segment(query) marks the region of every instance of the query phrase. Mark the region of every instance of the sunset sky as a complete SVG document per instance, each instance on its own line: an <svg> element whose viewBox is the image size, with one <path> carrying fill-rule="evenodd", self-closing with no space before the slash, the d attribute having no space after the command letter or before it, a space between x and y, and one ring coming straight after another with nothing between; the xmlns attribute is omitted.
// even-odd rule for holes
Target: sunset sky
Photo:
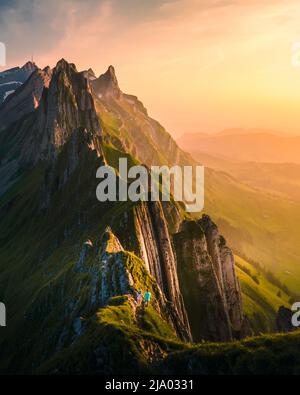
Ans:
<svg viewBox="0 0 300 395"><path fill-rule="evenodd" d="M90 0L0 0L0 41L7 45L7 67L24 64L34 53L34 58L39 67L54 66L58 59L63 57L77 65L78 69L92 68L99 75L111 64L115 66L121 89L126 92L139 96L153 117L159 120L173 135L178 136L186 132L212 132L234 127L274 129L278 131L300 133L300 68L292 65L292 45L300 41L300 0Z"/></svg>

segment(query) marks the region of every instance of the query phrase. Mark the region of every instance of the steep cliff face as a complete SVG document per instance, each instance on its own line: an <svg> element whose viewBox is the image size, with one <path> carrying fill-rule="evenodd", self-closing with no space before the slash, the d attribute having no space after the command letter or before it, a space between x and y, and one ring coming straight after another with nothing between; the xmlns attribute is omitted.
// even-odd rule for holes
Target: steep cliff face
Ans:
<svg viewBox="0 0 300 395"><path fill-rule="evenodd" d="M102 75L97 79L94 79L92 74L91 77L91 84L93 88L94 91L99 98L111 98L120 99L122 93L121 93L115 73L114 67L113 66L109 66L108 70Z"/></svg>
<svg viewBox="0 0 300 395"><path fill-rule="evenodd" d="M203 339L215 341L227 341L247 334L247 327L242 308L242 299L239 282L235 273L234 258L232 252L226 245L224 238L219 234L218 229L208 216L204 216L197 222L187 220L183 222L178 232L172 236L170 232L164 212L160 203L143 203L135 209L136 221L136 230L139 242L140 255L157 281L167 298L175 308L181 323L190 330L191 336L196 342Z"/></svg>
<svg viewBox="0 0 300 395"><path fill-rule="evenodd" d="M199 222L200 226L203 228L207 242L208 251L211 257L218 279L222 291L225 297L225 304L227 308L233 331L240 331L242 326L243 318L242 300L241 295L240 285L236 275L233 252L228 247L224 238L219 233L217 226L211 221L210 217L203 215L202 219Z"/></svg>
<svg viewBox="0 0 300 395"><path fill-rule="evenodd" d="M32 137L28 151L34 145L34 152L30 153L34 163L41 159L45 160L54 159L60 149L69 139L72 135L73 131L79 128L85 129L90 133L98 137L101 135L101 126L95 110L94 103L88 82L84 74L77 72L75 65L68 63L63 59L57 63L53 73L51 81L48 90L45 90L37 113L37 119L36 123L37 127L36 133Z"/></svg>
<svg viewBox="0 0 300 395"><path fill-rule="evenodd" d="M184 304L179 285L177 270L177 265L167 224L160 202L150 202L140 204L135 210L135 221L137 236L140 246L140 251L142 258L151 274L156 278L159 285L164 294L167 301L171 304L173 317L173 323L177 329L178 334L187 341L192 339L188 320Z"/></svg>
<svg viewBox="0 0 300 395"><path fill-rule="evenodd" d="M40 161L48 161L47 177L50 178L50 172L49 167L54 166L58 154L68 142L68 147L70 159L60 177L65 179L64 174L69 174L74 170L78 163L80 140L85 140L85 144L92 150L96 151L98 156L101 157L101 126L95 110L94 103L89 84L84 74L77 72L76 67L62 59L53 70L47 68L43 70L37 69L22 87L0 106L0 113L1 125L4 129L0 138L0 172L3 176L0 182L0 196L22 175L24 168L32 167Z"/></svg>
<svg viewBox="0 0 300 395"><path fill-rule="evenodd" d="M185 222L182 227L180 232L174 235L174 240L176 248L178 263L178 269L181 287L185 301L194 340L199 341L203 339L218 341L227 341L232 339L229 318L222 292L214 266L207 250L207 243L203 232L199 224L192 222Z"/></svg>
<svg viewBox="0 0 300 395"><path fill-rule="evenodd" d="M230 341L234 336L238 336L242 329L243 319L242 302L239 284L235 274L234 261L231 250L226 246L224 239L219 234L217 228L208 217L204 216L199 222L189 221L184 222L179 232L174 235L174 242L177 254L179 279L187 309L193 336L196 341L203 339L217 341Z"/></svg>

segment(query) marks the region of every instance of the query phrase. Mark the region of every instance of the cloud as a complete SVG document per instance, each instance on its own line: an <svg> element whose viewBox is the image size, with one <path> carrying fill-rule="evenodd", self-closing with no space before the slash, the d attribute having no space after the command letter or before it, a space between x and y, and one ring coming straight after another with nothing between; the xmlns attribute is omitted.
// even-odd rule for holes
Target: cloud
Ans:
<svg viewBox="0 0 300 395"><path fill-rule="evenodd" d="M220 23L209 18L209 13L215 13L221 18L223 12L232 8L232 19L236 14L236 7L252 7L279 4L280 0L141 0L58 0L54 1L42 0L0 0L0 41L6 43L8 54L8 61L12 63L19 62L19 59L27 60L32 54L44 57L48 53L55 53L55 49L60 47L65 42L71 43L70 36L75 36L79 39L77 32L87 33L88 37L81 36L82 45L86 45L90 39L97 44L103 36L107 40L112 40L112 46L115 45L115 41L129 35L130 31L136 31L144 37L152 32L157 39L168 31L177 35L181 28L181 34L190 34L191 30L186 22L190 17L190 24L194 29L206 36L218 34L220 30L226 28L225 23ZM200 24L199 17L202 13L204 17ZM171 33L168 38L172 40Z"/></svg>
<svg viewBox="0 0 300 395"><path fill-rule="evenodd" d="M33 54L47 53L59 45L64 39L67 32L70 21L79 25L86 22L94 14L94 8L103 3L103 1L95 0L85 0L84 2L77 0L63 0L57 1L35 0L6 0L1 2L0 7L0 24L1 28L0 35L0 40L5 43L7 47L9 60L13 62L21 58L27 59Z"/></svg>
<svg viewBox="0 0 300 395"><path fill-rule="evenodd" d="M0 0L0 41L7 44L9 67L24 63L33 53L38 66L54 65L59 58L63 57L77 65L78 69L93 68L98 75L110 64L115 64L121 88L125 91L139 95L153 114L171 129L178 130L185 127L198 132L200 124L213 129L229 127L236 123L250 123L256 120L256 112L261 113L261 119L271 120L278 112L273 97L298 97L299 77L284 70L290 59L290 44L299 40L299 7L298 0L78 0ZM268 99L269 110L263 115L264 107L261 103ZM291 109L291 124L296 119Z"/></svg>

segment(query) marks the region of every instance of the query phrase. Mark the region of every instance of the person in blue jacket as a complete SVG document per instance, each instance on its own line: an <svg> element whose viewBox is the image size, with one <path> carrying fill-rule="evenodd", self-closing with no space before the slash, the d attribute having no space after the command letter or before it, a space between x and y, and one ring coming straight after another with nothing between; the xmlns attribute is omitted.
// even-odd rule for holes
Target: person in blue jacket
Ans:
<svg viewBox="0 0 300 395"><path fill-rule="evenodd" d="M147 307L148 307L149 304L151 300L151 292L148 290L147 290L144 295L144 306Z"/></svg>

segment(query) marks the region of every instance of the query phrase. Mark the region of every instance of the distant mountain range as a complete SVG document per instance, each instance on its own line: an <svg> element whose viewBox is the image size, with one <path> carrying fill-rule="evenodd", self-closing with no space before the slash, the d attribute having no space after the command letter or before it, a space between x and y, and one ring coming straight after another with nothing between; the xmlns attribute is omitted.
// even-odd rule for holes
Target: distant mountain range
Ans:
<svg viewBox="0 0 300 395"><path fill-rule="evenodd" d="M269 131L251 130L231 129L215 134L205 134L201 133L197 134L185 134L178 139L178 143L182 149L192 153L202 153L219 156L219 157L232 160L239 160L253 162L286 163L293 163L300 164L299 151L300 153L300 136L286 135L282 133Z"/></svg>
<svg viewBox="0 0 300 395"><path fill-rule="evenodd" d="M285 137L292 137L299 136L299 133L295 133L283 131L269 129L257 128L251 128L247 129L239 128L228 128L230 129L225 129L219 132L215 133L215 134L219 136L224 135L222 136L229 135L239 135L260 134L266 134Z"/></svg>

